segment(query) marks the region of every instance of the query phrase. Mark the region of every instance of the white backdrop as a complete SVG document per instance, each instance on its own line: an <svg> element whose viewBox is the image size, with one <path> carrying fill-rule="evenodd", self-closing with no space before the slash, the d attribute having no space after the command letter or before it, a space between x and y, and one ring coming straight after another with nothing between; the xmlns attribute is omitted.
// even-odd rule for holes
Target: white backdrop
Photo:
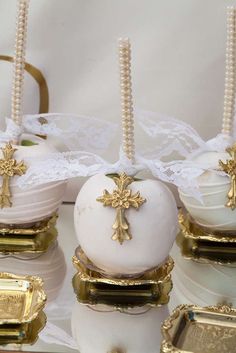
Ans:
<svg viewBox="0 0 236 353"><path fill-rule="evenodd" d="M50 112L81 113L118 121L120 116L118 67L116 41L118 37L127 36L131 38L133 58L133 88L135 107L154 111L179 118L190 123L206 138L213 136L219 131L221 124L224 83L224 64L226 28L226 5L236 5L236 1L220 0L31 0L29 16L29 28L27 48L27 61L40 68L46 77L50 92ZM16 0L0 0L0 54L12 55L14 43ZM10 113L11 64L0 62L0 113L2 118ZM25 113L37 113L38 101L38 93L36 84L27 76L25 95ZM69 189L67 199L73 199L78 182L74 181ZM110 151L110 158L116 159L118 140Z"/></svg>

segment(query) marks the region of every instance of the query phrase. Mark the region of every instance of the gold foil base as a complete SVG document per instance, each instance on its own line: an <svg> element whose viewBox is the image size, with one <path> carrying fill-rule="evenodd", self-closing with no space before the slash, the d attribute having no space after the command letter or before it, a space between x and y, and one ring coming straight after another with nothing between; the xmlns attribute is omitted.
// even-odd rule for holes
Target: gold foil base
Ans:
<svg viewBox="0 0 236 353"><path fill-rule="evenodd" d="M218 306L202 308L202 307L187 305L181 305L175 309L168 319L165 320L162 326L162 334L164 339L161 345L161 353L236 353L236 310L228 306Z"/></svg>
<svg viewBox="0 0 236 353"><path fill-rule="evenodd" d="M33 225L18 226L14 225L10 226L2 225L0 227L0 253L7 253L5 254L14 253L12 254L21 253L41 253L46 252L51 245L56 241L57 237L57 230L55 226L57 218L57 215L53 215L53 216L44 221L38 222Z"/></svg>
<svg viewBox="0 0 236 353"><path fill-rule="evenodd" d="M33 345L37 341L39 332L45 327L47 319L45 314L41 311L36 318L31 322L19 324L0 324L0 346L15 344L19 345L24 344Z"/></svg>
<svg viewBox="0 0 236 353"><path fill-rule="evenodd" d="M212 263L224 265L229 265L236 266L236 233L231 232L229 231L224 233L220 232L214 232L207 229L201 227L195 223L191 218L189 214L180 211L179 215L179 219L180 231L177 237L176 241L181 250L181 252L184 258L207 264L208 263Z"/></svg>
<svg viewBox="0 0 236 353"><path fill-rule="evenodd" d="M46 301L46 296L43 290L43 281L39 277L31 276L20 276L8 273L0 272L0 325L13 324L19 324L28 323L35 319L38 315L40 311L44 308Z"/></svg>
<svg viewBox="0 0 236 353"><path fill-rule="evenodd" d="M138 306L143 306L147 304L154 306L160 306L168 303L169 299L169 294L172 288L171 274L170 273L174 265L173 260L169 257L163 265L155 269L153 269L142 274L137 278L118 278L108 277L95 270L91 270L91 263L83 253L83 261L76 256L73 257L73 263L77 271L73 279L73 286L79 302L92 305L99 304L103 304L110 305L114 307L125 306L131 307ZM85 258L87 259L87 263L85 263Z"/></svg>

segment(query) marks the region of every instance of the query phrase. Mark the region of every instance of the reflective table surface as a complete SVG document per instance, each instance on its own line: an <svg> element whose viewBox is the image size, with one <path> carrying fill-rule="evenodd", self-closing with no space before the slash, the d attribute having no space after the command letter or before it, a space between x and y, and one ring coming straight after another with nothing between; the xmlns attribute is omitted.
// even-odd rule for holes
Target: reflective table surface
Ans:
<svg viewBox="0 0 236 353"><path fill-rule="evenodd" d="M173 289L171 293L171 299L168 306L164 306L159 309L146 307L135 309L122 313L110 308L101 306L89 307L79 304L76 299L72 286L72 278L75 273L71 260L77 246L77 240L75 234L73 220L73 204L63 204L60 209L57 225L59 246L64 254L66 266L66 275L62 274L61 266L58 273L55 272L54 277L61 276L62 287L58 289L58 293L50 292L49 298L45 310L47 317L47 323L44 329L40 332L38 340L32 345L14 345L0 346L0 352L10 351L44 352L67 353L79 351L82 353L109 353L113 352L126 353L156 353L160 351L160 342L161 340L160 329L161 322L169 315L169 311L181 302ZM25 267L31 269L30 260ZM64 261L62 253L60 255L60 262ZM53 252L53 256L59 256L57 252ZM3 264L4 259L0 259L0 264ZM54 297L57 293L57 298L53 299L50 297ZM55 278L51 279L52 284L53 282ZM74 339L72 336L72 328Z"/></svg>

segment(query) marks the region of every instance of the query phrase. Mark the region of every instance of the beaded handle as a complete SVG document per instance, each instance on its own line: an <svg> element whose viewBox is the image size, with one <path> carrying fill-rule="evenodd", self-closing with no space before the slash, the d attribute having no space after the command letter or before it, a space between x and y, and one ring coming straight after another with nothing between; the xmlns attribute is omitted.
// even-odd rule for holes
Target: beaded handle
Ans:
<svg viewBox="0 0 236 353"><path fill-rule="evenodd" d="M222 129L222 133L231 137L232 133L233 123L235 112L235 70L236 66L235 57L236 45L235 41L236 31L236 9L233 7L227 7L227 33L226 56L225 82L224 103L223 116Z"/></svg>
<svg viewBox="0 0 236 353"><path fill-rule="evenodd" d="M134 125L133 108L132 93L131 70L131 49L129 39L119 39L118 43L119 53L120 75L120 88L121 96L122 118L123 140L123 150L127 158L133 162L134 162L135 153L134 132Z"/></svg>
<svg viewBox="0 0 236 353"><path fill-rule="evenodd" d="M21 125L22 121L22 106L23 90L24 80L25 58L25 53L26 41L28 9L29 5L29 0L18 0L18 8L16 28L14 61L13 68L12 98L11 101L11 117L17 125Z"/></svg>

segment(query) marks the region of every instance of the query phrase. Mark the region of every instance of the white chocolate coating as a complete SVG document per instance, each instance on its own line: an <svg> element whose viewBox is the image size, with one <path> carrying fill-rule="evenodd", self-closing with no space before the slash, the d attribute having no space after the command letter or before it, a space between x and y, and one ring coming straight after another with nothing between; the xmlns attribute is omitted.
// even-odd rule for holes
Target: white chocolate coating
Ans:
<svg viewBox="0 0 236 353"><path fill-rule="evenodd" d="M130 315L125 313L104 311L105 312L97 311L101 308L94 305L93 309L78 303L76 303L73 309L71 322L73 338L76 340L78 347L79 353L110 353L114 349L120 349L119 352L136 353L156 353L160 350L161 335L160 331L161 323L168 317L169 313L167 306L163 306L159 308L152 308L146 312L135 315L134 313Z"/></svg>
<svg viewBox="0 0 236 353"><path fill-rule="evenodd" d="M60 206L66 187L66 182L64 181L53 182L45 184L25 190L20 189L16 184L18 176L15 176L10 179L10 187L12 195L12 207L0 209L0 223L11 224L21 224L38 221L46 218L54 213ZM14 146L17 150L12 158L16 159L19 162L27 157L41 157L55 151L54 147L52 146L44 140L35 136L29 135L24 137L25 139L29 139L39 144L31 146ZM0 158L2 158L2 151L0 151Z"/></svg>
<svg viewBox="0 0 236 353"><path fill-rule="evenodd" d="M66 273L66 264L64 255L62 249L57 245L52 245L47 252L40 255L35 255L29 254L4 257L0 257L0 267L2 272L9 272L20 275L33 275L38 276L42 278L44 282L44 288L47 295L47 302L53 301L58 295L63 283Z"/></svg>
<svg viewBox="0 0 236 353"><path fill-rule="evenodd" d="M227 194L230 188L230 178L227 176L221 176L211 171L207 171L198 178L199 188L202 195L203 204L192 196L185 193L180 190L179 191L180 198L188 211L198 224L207 227L217 230L236 230L236 210L233 211L225 205L227 201ZM230 158L228 153L207 152L195 158L196 162L201 162L210 161L213 168L218 168L220 159L223 161Z"/></svg>
<svg viewBox="0 0 236 353"><path fill-rule="evenodd" d="M103 194L104 188L112 193L116 186L112 179L104 175L99 174L92 177L84 184L77 198L74 213L75 227L78 240L81 247L90 260L99 268L110 274L137 274L157 266L163 262L168 255L176 236L178 228L176 203L172 194L168 188L161 182L154 180L135 181L129 187L133 193L140 191L141 196L145 198L146 202L137 210L133 208L126 209L126 216L130 226L130 231L133 237L130 241L125 241L122 245L118 242L111 239L113 232L112 226L114 223L116 215L116 209L110 207L106 207L95 199Z"/></svg>

